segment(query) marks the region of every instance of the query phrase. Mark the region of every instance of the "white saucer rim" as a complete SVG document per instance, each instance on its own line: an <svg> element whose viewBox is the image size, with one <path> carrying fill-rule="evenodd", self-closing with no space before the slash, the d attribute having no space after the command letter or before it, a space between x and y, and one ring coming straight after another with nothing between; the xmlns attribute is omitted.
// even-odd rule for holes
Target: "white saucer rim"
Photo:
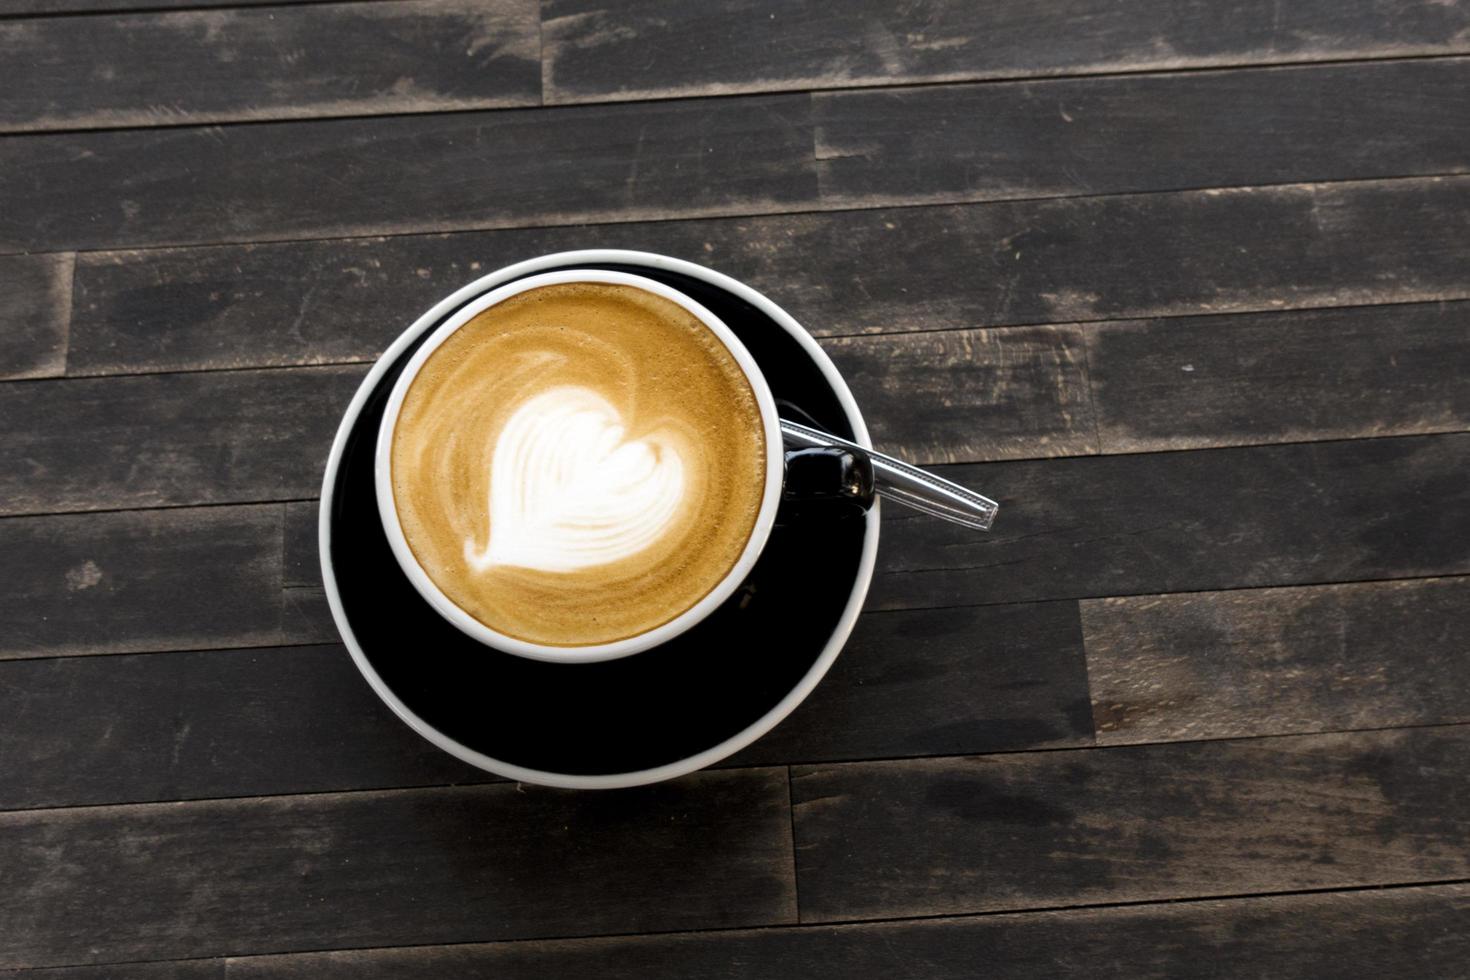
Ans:
<svg viewBox="0 0 1470 980"><path fill-rule="evenodd" d="M343 416L329 454L321 491L318 542L324 588L335 624L356 666L382 701L410 727L439 748L475 767L520 782L570 789L610 789L632 787L672 779L708 767L747 747L784 720L812 691L829 670L852 632L871 584L878 546L880 509L877 501L867 515L864 542L851 594L826 645L807 672L785 697L749 726L709 749L658 767L622 773L587 775L559 773L527 768L495 759L448 737L408 708L379 676L361 648L345 615L331 561L331 505L335 481L347 440L369 396L405 349L452 311L482 293L522 276L556 266L611 263L644 266L691 276L725 290L760 310L792 336L817 366L846 413L857 444L872 447L862 414L846 383L827 354L793 317L759 292L733 278L694 263L654 253L617 249L585 249L548 254L498 269L462 287L425 312L386 349L363 380Z"/></svg>

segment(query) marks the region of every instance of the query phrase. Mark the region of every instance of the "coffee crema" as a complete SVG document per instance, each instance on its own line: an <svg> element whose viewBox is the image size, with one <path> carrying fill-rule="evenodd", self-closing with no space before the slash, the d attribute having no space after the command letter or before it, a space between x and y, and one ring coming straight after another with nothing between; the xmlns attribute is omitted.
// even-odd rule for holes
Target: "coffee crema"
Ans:
<svg viewBox="0 0 1470 980"><path fill-rule="evenodd" d="M420 566L450 600L490 629L534 644L574 647L612 642L642 634L679 616L715 588L738 561L754 528L764 494L766 445L762 417L751 386L732 354L701 321L678 304L632 285L570 282L534 288L488 308L455 331L428 357L409 387L394 429L390 454L394 502L404 536Z"/></svg>

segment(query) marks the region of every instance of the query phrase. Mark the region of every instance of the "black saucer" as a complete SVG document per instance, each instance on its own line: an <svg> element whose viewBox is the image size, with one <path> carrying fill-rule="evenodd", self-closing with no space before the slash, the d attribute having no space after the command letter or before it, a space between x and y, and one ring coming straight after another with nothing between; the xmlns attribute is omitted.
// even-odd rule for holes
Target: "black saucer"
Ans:
<svg viewBox="0 0 1470 980"><path fill-rule="evenodd" d="M862 518L779 523L745 586L700 624L661 646L623 659L587 664L552 664L503 653L477 643L444 620L424 601L399 569L380 524L374 487L374 444L386 399L400 371L437 322L428 324L378 378L345 438L336 472L330 475L328 590L337 590L339 623L356 656L376 673L385 700L481 758L468 760L502 772L512 768L578 777L636 773L668 766L708 751L750 728L800 686L838 631L858 581L869 522ZM665 282L706 305L736 333L759 363L784 414L808 417L814 425L851 438L853 434L841 402L808 351L778 322L731 292L691 276L643 265L578 263L533 270L536 274L558 268L613 268Z"/></svg>

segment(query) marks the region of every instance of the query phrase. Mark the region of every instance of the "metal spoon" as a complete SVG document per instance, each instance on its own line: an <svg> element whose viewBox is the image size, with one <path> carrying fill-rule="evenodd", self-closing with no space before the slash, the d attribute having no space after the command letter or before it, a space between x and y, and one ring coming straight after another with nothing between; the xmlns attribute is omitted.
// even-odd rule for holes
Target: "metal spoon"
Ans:
<svg viewBox="0 0 1470 980"><path fill-rule="evenodd" d="M961 525L981 530L990 530L999 505L989 498L903 461L822 431L782 418L781 426L786 442L800 447L837 446L863 454L870 459L874 471L876 491L883 497L933 516Z"/></svg>

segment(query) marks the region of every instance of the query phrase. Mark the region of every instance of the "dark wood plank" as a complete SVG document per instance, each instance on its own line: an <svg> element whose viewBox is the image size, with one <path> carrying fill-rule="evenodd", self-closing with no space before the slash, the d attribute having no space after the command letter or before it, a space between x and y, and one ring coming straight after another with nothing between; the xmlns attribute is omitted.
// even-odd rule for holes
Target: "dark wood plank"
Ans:
<svg viewBox="0 0 1470 980"><path fill-rule="evenodd" d="M370 690L342 646L321 646L33 660L0 665L0 809L160 801L488 781L490 775L452 758L402 724Z"/></svg>
<svg viewBox="0 0 1470 980"><path fill-rule="evenodd" d="M104 968L86 967L3 975L70 980L190 980L226 976L232 980L374 980L439 980L444 977L544 980L594 976L614 980L675 976L689 980L731 980L738 977L782 978L923 976L927 980L969 980L979 973L996 980L1151 980L1172 980L1184 976L1215 980L1265 975L1280 980L1358 980L1365 976L1402 980L1460 976L1470 950L1470 888L1452 885L1175 903L1052 913L1012 913L915 921L625 937L499 943L259 956Z"/></svg>
<svg viewBox="0 0 1470 980"><path fill-rule="evenodd" d="M506 785L0 813L0 847L7 856L7 887L0 891L0 964L9 968L265 952L789 923L795 920L787 775L784 769L709 772L635 791L581 794Z"/></svg>
<svg viewBox="0 0 1470 980"><path fill-rule="evenodd" d="M1 514L308 498L319 493L321 468L342 413L367 370L361 365L60 380L0 388L0 470ZM1096 452L1096 436L1088 398L1082 342L1076 331L1042 327L1025 330L860 338L833 344L859 399L868 402L882 446L921 462ZM316 585L319 579L306 569L293 572L289 585ZM936 370L931 361L942 357L952 370Z"/></svg>
<svg viewBox="0 0 1470 980"><path fill-rule="evenodd" d="M547 0L544 27L548 101L575 101L711 94L784 88L826 88L873 84L1143 70L1464 52L1470 17L1459 5L1413 0L1380 3L1313 0L1284 5L1258 0L1221 5L1184 5L1158 0L1102 5L1081 0L1007 0L983 4L943 0L898 5L874 0L841 3L722 0L694 5L672 0L640 0L610 5L600 0Z"/></svg>
<svg viewBox="0 0 1470 980"><path fill-rule="evenodd" d="M1470 677L1464 669L1470 625L1470 579L1454 578L1091 600L1081 604L1098 740L1108 744L1470 721Z"/></svg>
<svg viewBox="0 0 1470 980"><path fill-rule="evenodd" d="M0 257L0 358L0 380L59 376L64 373L71 310L74 255L64 254Z"/></svg>
<svg viewBox="0 0 1470 980"><path fill-rule="evenodd" d="M858 978L922 977L926 980L1055 980L1062 977L1084 980L1238 980L1243 977L1270 977L1276 980L1419 980L1462 976L1470 951L1470 890L1464 885L1436 886L1046 913L1025 913L917 921L644 937L528 942L242 958L228 962L229 980L372 980L438 980L442 977L561 980L570 976L633 980L663 976L705 980L757 977L775 980L831 976ZM64 980L83 980L69 971Z"/></svg>
<svg viewBox="0 0 1470 980"><path fill-rule="evenodd" d="M1465 574L1470 564L1459 543L1468 537L1470 436L1448 435L1271 447L943 467L939 472L999 496L1005 517L989 535L969 535L934 520L889 507L869 610L924 609L1178 591ZM0 521L16 538L2 550L14 561L15 581L35 583L15 590L15 617L28 616L36 601L72 611L69 618L35 622L24 646L10 647L12 655L36 656L332 641L336 636L318 586L287 587L282 600L270 591L293 574L280 571L279 509L245 506ZM248 521L230 540L261 563L227 594L242 604L238 620L173 602L175 587L191 588L199 582L198 566L215 569L209 545L216 522ZM113 570L124 557L131 579L160 585L113 601L111 591L79 590L108 604L79 606L65 573L82 582L93 577L85 562ZM285 549L301 569L314 567L315 529L300 518ZM137 521L137 531L113 532L114 522ZM116 551L96 552L117 534ZM961 647L948 652L962 666Z"/></svg>
<svg viewBox="0 0 1470 980"><path fill-rule="evenodd" d="M651 103L627 106L451 114L73 134L39 134L0 143L0 252L284 239L693 216L811 207L816 195L808 97L792 95L730 100Z"/></svg>
<svg viewBox="0 0 1470 980"><path fill-rule="evenodd" d="M1074 327L1041 326L1000 330L970 330L827 339L823 344L845 377L863 410L876 446L919 463L930 463L1094 454L1098 448L1082 331Z"/></svg>
<svg viewBox="0 0 1470 980"><path fill-rule="evenodd" d="M284 562L282 607L282 636L295 643L312 642L336 643L340 636L325 595L318 550L318 505L316 501L297 501L285 505L283 558Z"/></svg>
<svg viewBox="0 0 1470 980"><path fill-rule="evenodd" d="M335 642L341 637L334 621L322 586L287 587L282 593L282 620L281 633L282 641L294 644Z"/></svg>
<svg viewBox="0 0 1470 980"><path fill-rule="evenodd" d="M299 587L316 587L322 585L322 577L317 540L319 528L319 507L317 501L294 501L284 506L283 585L288 588Z"/></svg>
<svg viewBox="0 0 1470 980"><path fill-rule="evenodd" d="M299 501L286 504L285 511L283 555L284 561L282 608L282 637L293 643L337 643L340 635L326 599L317 545L319 508L316 501Z"/></svg>
<svg viewBox="0 0 1470 980"><path fill-rule="evenodd" d="M223 980L227 976L225 959L163 962L148 962L99 966L63 967L35 970L0 971L0 976L17 980L108 980Z"/></svg>
<svg viewBox="0 0 1470 980"><path fill-rule="evenodd" d="M742 279L771 296L818 335L910 331L1465 298L1470 294L1463 244L1470 236L1470 178L1446 178L813 214L317 242L81 255L78 264L68 372L82 374L339 362L372 358L423 310L467 281L503 265L535 255L590 245L650 249L701 262Z"/></svg>
<svg viewBox="0 0 1470 980"><path fill-rule="evenodd" d="M280 6L304 3L323 3L342 2L342 0L0 0L0 16L9 17L36 15L85 13L118 13L140 10L159 10L175 8L238 7L267 5ZM393 2L393 0L351 0L358 3L375 2Z"/></svg>
<svg viewBox="0 0 1470 980"><path fill-rule="evenodd" d="M0 514L35 513L199 503L247 502L315 497L319 493L322 468L339 419L366 370L362 365L273 371L217 372L96 379L59 380L0 386L0 418L5 420L0 442Z"/></svg>
<svg viewBox="0 0 1470 980"><path fill-rule="evenodd" d="M1100 193L1466 172L1470 167L1470 132L1457 121L1470 115L1470 59L1450 59L926 88L821 94L813 102L821 198L828 205L1076 196Z"/></svg>
<svg viewBox="0 0 1470 980"><path fill-rule="evenodd" d="M1087 328L1047 327L828 338L825 343L863 405L878 446L923 464L1221 446L1465 430L1470 421L1470 303L1444 306L1380 307L1323 312L1098 324ZM120 426L144 427L161 450L173 452L170 469L194 464L199 447L173 446L182 427L167 424L169 405L146 394L164 385L161 380L129 379L116 382L119 405L141 400L146 413L117 415L79 457L71 436L56 450L87 468L84 473L51 467L53 481L78 480L88 497L76 502L52 489L46 498L55 508L105 504L121 491L125 502L176 503L258 499L263 482L233 471L234 496L208 496L231 488L211 470L193 480L195 497L178 476L169 480L173 497L132 497L95 471ZM323 451L332 426L330 417L271 417L263 426L231 414L226 429L203 434L192 417L181 433L190 440L209 433L211 452L223 442L253 460L257 443L276 441L282 432L312 431L304 450ZM307 383L290 372L238 372L198 383L223 386L233 400L275 400L284 411L308 413L323 403L299 403L285 393ZM63 386L19 389L11 397L48 418L56 400L81 411ZM360 370L334 367L329 391L344 405ZM114 414L106 396L109 382L96 382L86 415ZM303 456L286 468L306 478L321 458ZM304 480L294 480L287 495L313 492ZM42 437L29 435L26 450L34 455ZM306 569L304 581L289 584L316 585L316 572ZM39 507L20 494L12 506ZM127 478L138 483L148 478L128 469Z"/></svg>
<svg viewBox="0 0 1470 980"><path fill-rule="evenodd" d="M1456 303L1097 324L1083 332L1102 452L1133 452L1286 441L1460 431L1470 428L1470 303Z"/></svg>
<svg viewBox="0 0 1470 980"><path fill-rule="evenodd" d="M1470 728L1449 728L1193 743L887 763L862 763L795 769L792 787L802 920L806 922L1447 880L1470 876L1470 755Z"/></svg>
<svg viewBox="0 0 1470 980"><path fill-rule="evenodd" d="M370 691L341 645L34 660L0 666L0 809L351 790L489 781L489 774L459 763L404 726ZM867 615L828 678L794 716L726 766L980 752L1091 744L1092 716L1075 602Z"/></svg>
<svg viewBox="0 0 1470 980"><path fill-rule="evenodd" d="M788 720L732 759L731 764L807 762L1002 751L1090 744L1093 737L1086 668L1080 658L1080 635L1075 602L1062 602L974 608L864 614L838 661L810 698Z"/></svg>
<svg viewBox="0 0 1470 980"><path fill-rule="evenodd" d="M0 131L23 132L452 110L540 104L539 22L536 0L407 0L395 3L359 3L29 20L0 21Z"/></svg>
<svg viewBox="0 0 1470 980"><path fill-rule="evenodd" d="M2 974L44 980L191 980L224 976L234 980L439 980L444 977L549 980L578 977L632 980L669 975L690 980L732 980L740 977L783 978L923 976L927 980L970 980L978 974L997 980L1174 980L1186 976L1203 980L1236 980L1247 975L1287 980L1417 980L1459 977L1470 954L1470 890L1463 884L1033 913L1008 913L915 921L588 939L516 942L277 955L98 968L88 967Z"/></svg>
<svg viewBox="0 0 1470 980"><path fill-rule="evenodd" d="M7 626L0 634L0 659L271 644L281 640L281 511L278 505L130 512L0 520L0 618Z"/></svg>
<svg viewBox="0 0 1470 980"><path fill-rule="evenodd" d="M1461 574L1470 572L1470 555L1462 544L1470 538L1470 435L1457 434L1282 446L945 467L939 473L990 494L1002 503L1001 517L991 534L959 534L953 526L891 508L885 511L883 554L867 608L912 608Z"/></svg>

